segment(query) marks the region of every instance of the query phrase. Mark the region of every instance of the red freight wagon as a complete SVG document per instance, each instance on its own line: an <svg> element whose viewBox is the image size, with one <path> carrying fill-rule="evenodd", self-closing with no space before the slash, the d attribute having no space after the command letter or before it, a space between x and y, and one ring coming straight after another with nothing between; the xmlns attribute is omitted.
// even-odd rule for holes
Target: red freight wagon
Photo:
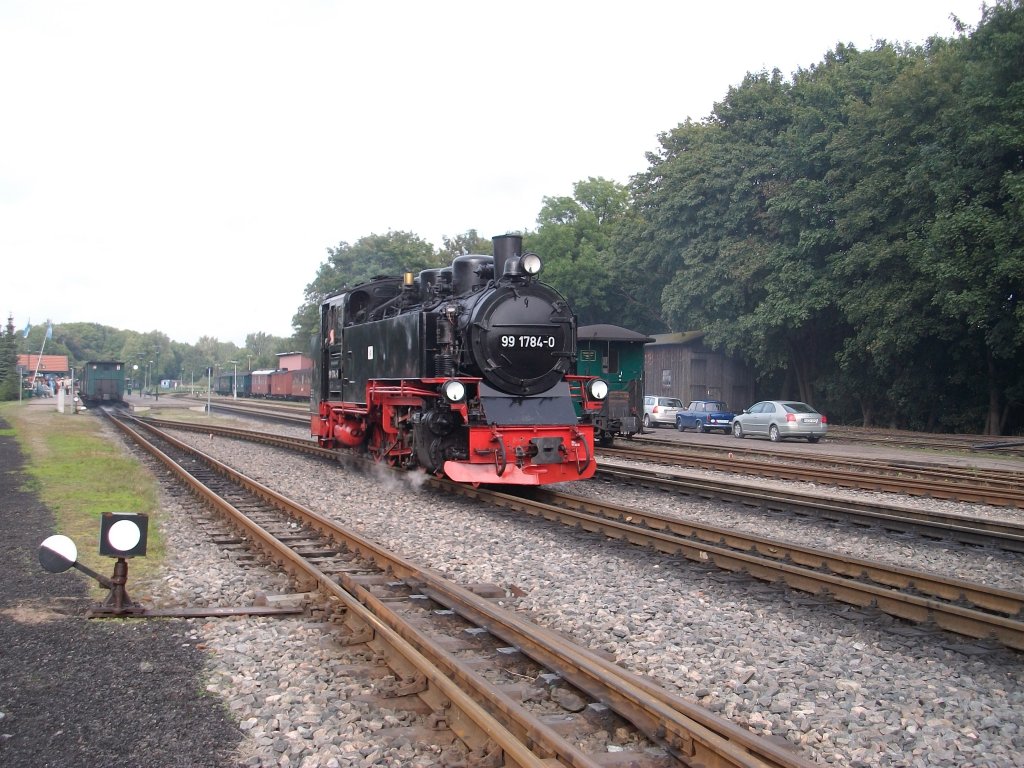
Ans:
<svg viewBox="0 0 1024 768"><path fill-rule="evenodd" d="M291 395L293 372L285 370L278 370L273 373L270 378L270 397L288 399Z"/></svg>
<svg viewBox="0 0 1024 768"><path fill-rule="evenodd" d="M271 394L271 377L274 372L269 370L253 371L252 374L251 393L253 397L269 397Z"/></svg>
<svg viewBox="0 0 1024 768"><path fill-rule="evenodd" d="M308 399L311 394L312 368L299 369L292 372L292 379L291 394L294 399Z"/></svg>

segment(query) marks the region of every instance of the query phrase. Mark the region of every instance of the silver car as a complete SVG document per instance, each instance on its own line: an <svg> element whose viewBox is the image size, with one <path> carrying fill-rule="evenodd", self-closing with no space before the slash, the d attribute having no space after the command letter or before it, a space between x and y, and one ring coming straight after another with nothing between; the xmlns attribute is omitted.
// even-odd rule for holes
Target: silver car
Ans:
<svg viewBox="0 0 1024 768"><path fill-rule="evenodd" d="M676 427L676 414L683 409L683 403L677 398L647 395L644 399L644 407L643 424L644 428L663 426Z"/></svg>
<svg viewBox="0 0 1024 768"><path fill-rule="evenodd" d="M792 437L806 438L810 443L817 443L827 432L827 419L808 404L795 401L762 401L751 406L735 416L732 425L733 436L741 438L751 435L765 435L773 442Z"/></svg>

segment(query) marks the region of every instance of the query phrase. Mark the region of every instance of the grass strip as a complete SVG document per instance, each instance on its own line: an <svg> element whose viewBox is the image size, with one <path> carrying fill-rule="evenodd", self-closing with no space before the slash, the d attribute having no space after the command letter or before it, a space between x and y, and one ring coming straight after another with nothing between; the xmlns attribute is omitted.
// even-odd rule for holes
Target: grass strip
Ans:
<svg viewBox="0 0 1024 768"><path fill-rule="evenodd" d="M149 471L132 456L96 415L87 413L61 414L52 408L32 403L0 403L0 414L10 424L26 458L27 492L34 492L56 516L56 533L67 535L77 544L79 561L102 575L111 576L115 559L98 555L100 518L104 512L145 513L149 515L147 556L130 559L127 591L133 598L132 584L149 579L159 572L165 549L158 525L159 517L157 485ZM106 595L106 590L93 582L97 597Z"/></svg>

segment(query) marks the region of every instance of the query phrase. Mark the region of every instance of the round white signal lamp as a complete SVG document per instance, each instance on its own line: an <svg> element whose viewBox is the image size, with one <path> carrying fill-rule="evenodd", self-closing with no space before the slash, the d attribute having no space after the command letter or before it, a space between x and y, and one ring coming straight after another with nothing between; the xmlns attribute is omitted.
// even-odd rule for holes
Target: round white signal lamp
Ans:
<svg viewBox="0 0 1024 768"><path fill-rule="evenodd" d="M100 555L116 557L132 557L146 554L148 526L148 516L144 514L126 513L104 513L101 519L100 544Z"/></svg>
<svg viewBox="0 0 1024 768"><path fill-rule="evenodd" d="M67 570L73 566L77 560L77 548L73 540L64 535L52 535L43 541L40 547L38 555L41 566L47 571L53 573L59 573Z"/></svg>
<svg viewBox="0 0 1024 768"><path fill-rule="evenodd" d="M134 549L138 544L141 539L141 533L138 526L133 522L126 520L121 520L114 523L108 531L107 536L108 543L114 548L120 551L128 551Z"/></svg>

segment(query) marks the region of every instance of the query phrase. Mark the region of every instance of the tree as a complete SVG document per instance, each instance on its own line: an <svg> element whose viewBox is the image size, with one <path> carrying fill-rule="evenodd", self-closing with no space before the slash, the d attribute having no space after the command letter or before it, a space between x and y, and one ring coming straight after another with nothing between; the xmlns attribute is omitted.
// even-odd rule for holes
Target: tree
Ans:
<svg viewBox="0 0 1024 768"><path fill-rule="evenodd" d="M991 435L1001 433L1013 406L1019 404L1024 353L1024 314L1019 301L1024 282L1020 183L1024 138L1019 118L1024 106L1018 63L1024 54L1024 16L1018 1L987 8L977 31L952 41L934 39L911 55L891 85L853 112L848 130L833 143L834 170L828 179L834 188L846 190L838 199L838 228L847 245L833 261L836 282L857 288L845 292L840 306L853 332L839 357L844 379L863 382L859 395L903 414L915 426L976 430L980 422ZM907 370L916 371L917 385L904 381Z"/></svg>
<svg viewBox="0 0 1024 768"><path fill-rule="evenodd" d="M9 318L6 327L0 330L0 400L15 400L19 398L20 378L17 368L17 335L13 322L13 318Z"/></svg>
<svg viewBox="0 0 1024 768"><path fill-rule="evenodd" d="M617 233L629 209L629 190L613 181L591 177L574 185L572 197L545 197L538 219L538 231L526 236L524 247L540 254L545 265L543 279L564 294L583 324L606 322L634 327L658 322L649 315L650 304L639 295L638 287L631 281L625 280L615 245Z"/></svg>
<svg viewBox="0 0 1024 768"><path fill-rule="evenodd" d="M465 233L454 237L444 236L440 257L449 262L457 256L464 254L493 254L493 245L492 241L479 236L477 230L471 229Z"/></svg>
<svg viewBox="0 0 1024 768"><path fill-rule="evenodd" d="M294 341L270 335L263 332L259 332L246 335L245 350L239 354L247 356L247 362L251 370L267 370L276 368L276 355L281 352L295 350L284 347L295 347L301 340ZM305 351L304 346L301 351Z"/></svg>
<svg viewBox="0 0 1024 768"><path fill-rule="evenodd" d="M821 327L813 322L827 304L814 270L800 258L799 244L770 208L785 184L793 183L786 166L785 137L794 121L792 87L777 71L748 76L716 106L712 118L702 123L687 122L659 137L661 151L649 156L650 169L635 179L633 190L638 215L627 236L630 260L645 274L667 277L661 296L662 311L670 327L676 330L704 330L709 347L723 348L753 363L764 375L789 364L795 368L802 395L809 387L808 353L815 348L801 334Z"/></svg>
<svg viewBox="0 0 1024 768"><path fill-rule="evenodd" d="M919 268L936 282L935 304L943 316L958 324L981 352L987 384L986 433L1000 434L1013 402L1009 390L1019 383L1024 365L1024 222L1024 94L1024 6L1015 0L986 7L979 28L952 47L962 67L955 94L937 120L941 139L937 152L946 173L933 177L930 185L937 202L938 212L927 234L929 249Z"/></svg>
<svg viewBox="0 0 1024 768"><path fill-rule="evenodd" d="M293 318L297 338L310 337L319 328L319 306L327 296L346 287L351 287L381 275L399 275L407 271L414 272L447 265L430 244L410 232L390 231L385 235L374 234L361 238L353 246L343 241L335 248L328 248L328 259L322 263L314 280L305 289L305 301Z"/></svg>

